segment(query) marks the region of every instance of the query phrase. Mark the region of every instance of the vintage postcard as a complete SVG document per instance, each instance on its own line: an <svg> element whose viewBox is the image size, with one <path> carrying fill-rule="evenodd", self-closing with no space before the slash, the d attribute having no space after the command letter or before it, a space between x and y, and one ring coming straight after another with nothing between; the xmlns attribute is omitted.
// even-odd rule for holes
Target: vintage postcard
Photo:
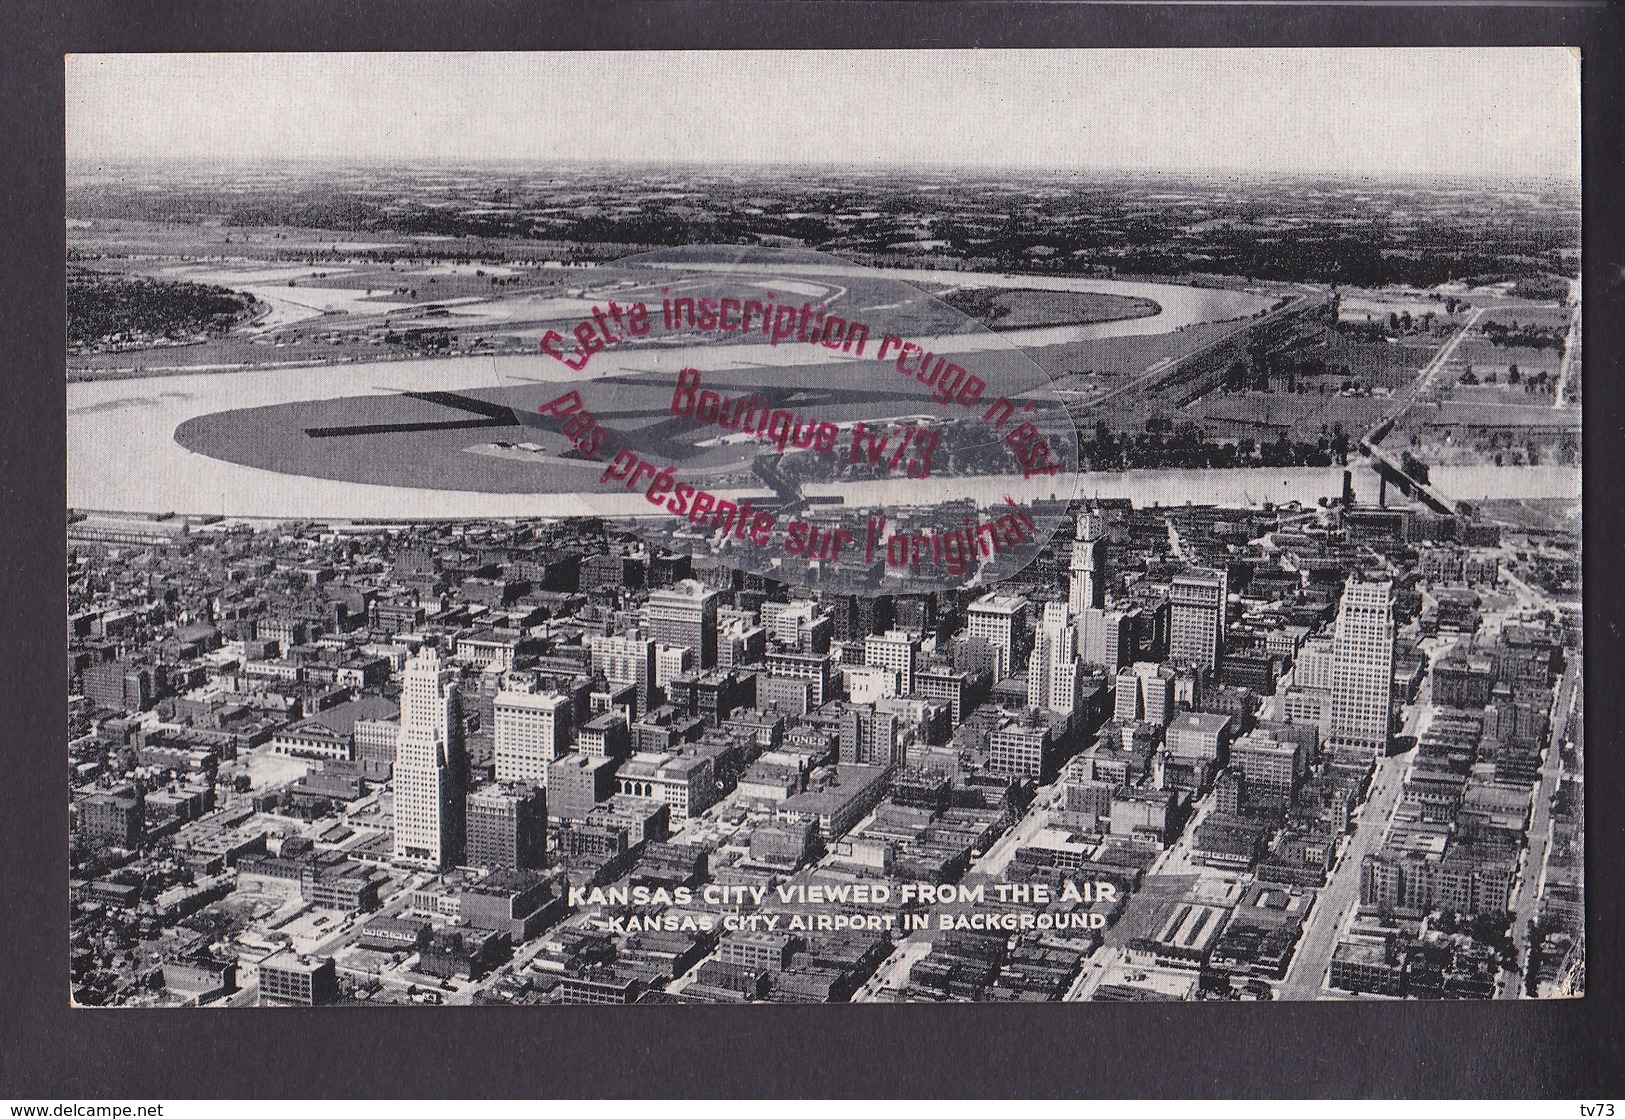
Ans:
<svg viewBox="0 0 1625 1119"><path fill-rule="evenodd" d="M67 529L72 1001L79 1006L1403 1000L1568 998L1585 992L1581 534L1580 67L1571 50L1532 48L71 55L67 60Z"/></svg>

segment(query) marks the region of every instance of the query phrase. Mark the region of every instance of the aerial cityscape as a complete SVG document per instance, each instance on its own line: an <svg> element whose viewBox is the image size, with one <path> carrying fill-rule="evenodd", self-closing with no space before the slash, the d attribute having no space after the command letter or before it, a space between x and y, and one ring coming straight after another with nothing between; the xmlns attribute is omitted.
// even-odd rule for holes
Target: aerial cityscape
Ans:
<svg viewBox="0 0 1625 1119"><path fill-rule="evenodd" d="M1559 167L1440 173L1048 168L680 160L128 158L78 151L69 127L67 344L71 997L76 1006L153 1006L1501 999L1579 997L1585 989L1579 182Z"/></svg>

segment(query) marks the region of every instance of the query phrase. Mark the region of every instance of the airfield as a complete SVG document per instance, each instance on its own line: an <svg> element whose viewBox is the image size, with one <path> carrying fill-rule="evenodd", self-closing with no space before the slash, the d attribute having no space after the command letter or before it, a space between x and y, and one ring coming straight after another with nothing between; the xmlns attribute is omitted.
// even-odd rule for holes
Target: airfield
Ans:
<svg viewBox="0 0 1625 1119"><path fill-rule="evenodd" d="M407 260L383 267L374 259L295 266L242 257L181 260L159 254L128 264L149 274L221 283L253 292L264 312L216 344L100 355L69 370L67 483L69 506L95 511L367 520L648 514L643 496L599 486L600 467L573 454L555 425L539 422L536 406L574 386L592 397L607 426L690 474L738 495L769 500L775 491L750 470L762 447L673 421L667 406L674 370L694 363L725 393L770 392L780 405L840 423L941 416L926 394L847 356L810 346L771 346L758 339L659 339L612 349L579 374L539 354L538 340L609 300L656 299L661 290L708 283L702 267L679 276L613 266L508 268ZM1124 371L1153 366L1262 315L1283 298L1278 288L1243 289L1089 278L898 269L880 275L855 265L717 262L712 268L769 290L913 328L945 330L932 344L970 364L1000 370L1011 399L1031 400L1046 426L1059 431L1054 381L1019 351L1042 355L1061 347L1119 354ZM1124 496L1141 503L1313 501L1342 491L1339 468L1140 470L1089 474L1071 483L960 471L951 480L952 493L983 502ZM970 289L1067 295L1082 322L993 331L941 314L933 300L902 308L909 292L950 293ZM1555 464L1496 467L1463 463L1436 469L1439 486L1459 499L1577 496L1578 468ZM920 500L922 489L905 478L808 478L804 496L861 503ZM411 329L445 330L457 343L436 356L404 355L366 340ZM1134 304L1131 318L1103 321L1114 300ZM1375 497L1375 477L1356 468L1356 492Z"/></svg>
<svg viewBox="0 0 1625 1119"><path fill-rule="evenodd" d="M856 266L775 263L651 270L610 267L577 270L576 286L551 295L492 296L413 309L387 302L381 311L356 298L275 283L286 273L263 268L251 274L269 311L240 330L252 339L281 338L303 318L286 300L329 301L303 336L313 364L282 362L223 369L203 351L188 368L175 350L141 356L164 364L156 375L79 379L68 384L69 504L99 511L208 513L241 516L370 518L647 513L639 495L605 493L596 480L603 467L572 452L567 439L535 410L548 400L575 387L622 441L656 453L696 479L714 479L747 496L773 493L750 470L762 446L671 417L670 394L676 369L704 368L708 385L735 398L757 393L779 407L838 424L947 420L924 387L876 362L816 346L770 345L762 338L651 338L606 351L580 374L540 354L537 340L614 298L624 305L731 281L885 325L977 370L989 383L988 399L1005 395L1076 457L1074 435L1046 374L1017 348L1024 343L1086 337L1106 330L1175 331L1206 315L1245 316L1268 303L1253 293L1069 278L975 277L987 286L1060 292L1132 302L1135 318L994 332L945 307L913 285L966 284L963 274L925 272L880 276ZM357 336L414 322L440 323L473 352L380 361L338 360L308 344L309 337ZM1067 498L1071 480L1002 478L997 467L981 473L1002 495ZM160 266L163 275L231 281L249 262ZM978 490L974 467L936 478L955 494ZM484 330L496 323L504 343L521 338L525 352L504 352ZM341 281L328 266L322 285Z"/></svg>

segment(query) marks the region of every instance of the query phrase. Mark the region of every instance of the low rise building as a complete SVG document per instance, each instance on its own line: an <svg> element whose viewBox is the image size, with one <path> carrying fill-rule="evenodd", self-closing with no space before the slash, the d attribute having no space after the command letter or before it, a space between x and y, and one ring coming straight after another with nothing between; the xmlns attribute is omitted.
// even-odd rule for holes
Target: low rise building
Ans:
<svg viewBox="0 0 1625 1119"><path fill-rule="evenodd" d="M337 1002L339 993L335 961L331 958L301 955L285 949L263 959L258 968L258 1003L262 1006L312 1006L327 1005Z"/></svg>

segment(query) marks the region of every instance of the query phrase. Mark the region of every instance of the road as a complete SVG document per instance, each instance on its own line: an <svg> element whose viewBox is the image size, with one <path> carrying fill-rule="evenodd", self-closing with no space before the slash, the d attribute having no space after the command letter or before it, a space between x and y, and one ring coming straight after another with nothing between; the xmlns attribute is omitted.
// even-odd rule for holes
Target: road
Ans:
<svg viewBox="0 0 1625 1119"><path fill-rule="evenodd" d="M1415 751L1381 759L1372 780L1371 791L1353 836L1348 841L1326 887L1319 894L1306 924L1303 939L1278 998L1309 1000L1328 996L1321 988L1342 919L1358 900L1360 860L1379 845L1402 790L1405 772ZM1194 876L1213 872L1193 859L1194 835L1217 801L1211 792L1198 802L1180 835L1153 863L1147 875ZM1121 948L1103 944L1089 959L1063 1001L1084 1001L1091 998L1109 967L1125 959ZM1408 712L1404 733L1418 736L1425 728L1432 711L1430 692L1424 690ZM1134 895L1127 903L1131 908L1142 895ZM1318 967L1305 963L1319 956ZM1424 677L1424 689L1429 688L1429 678Z"/></svg>
<svg viewBox="0 0 1625 1119"><path fill-rule="evenodd" d="M1090 1001L1111 967L1122 962L1127 957L1122 947L1102 944L1086 961L1078 976L1061 1000L1067 1002Z"/></svg>
<svg viewBox="0 0 1625 1119"><path fill-rule="evenodd" d="M1422 497L1438 511L1447 512L1454 508L1450 499L1419 479L1413 478L1395 457L1382 450L1379 444L1393 426L1431 385L1435 377L1444 367L1460 344L1475 327L1488 308L1480 307L1473 310L1457 332L1448 339L1421 369L1411 383L1395 394L1393 404L1359 441L1360 449L1386 467L1399 478L1408 479Z"/></svg>
<svg viewBox="0 0 1625 1119"><path fill-rule="evenodd" d="M237 991L206 1005L211 1007L227 1009L258 1006L258 970L257 965L251 968L243 968L247 975L239 974L238 981L241 985Z"/></svg>
<svg viewBox="0 0 1625 1119"><path fill-rule="evenodd" d="M932 943L922 932L913 935L898 943L889 957L881 963L874 976L855 992L850 1002L892 1001L892 992L906 986L909 974L914 964L929 954Z"/></svg>
<svg viewBox="0 0 1625 1119"><path fill-rule="evenodd" d="M982 856L972 862L965 876L966 883L974 885L979 881L994 882L1000 880L1018 848L1027 843L1040 831L1050 823L1050 813L1060 794L1059 786L1053 784L1038 789L1035 799L1018 822L1004 833Z"/></svg>
<svg viewBox="0 0 1625 1119"><path fill-rule="evenodd" d="M1178 837L1158 855L1146 872L1148 878L1170 876L1187 878L1216 873L1193 859L1196 831L1216 805L1217 799L1212 790L1197 802ZM1063 997L1063 1002L1090 1001L1110 967L1126 960L1126 953L1121 945L1102 943L1086 960L1080 973ZM1114 925L1123 929L1136 906L1150 903L1144 890L1130 895Z"/></svg>
<svg viewBox="0 0 1625 1119"><path fill-rule="evenodd" d="M1551 808L1562 773L1562 743L1565 737L1567 721L1576 700L1575 687L1581 678L1581 654L1571 652L1568 667L1557 688L1548 747L1534 795L1528 833L1528 845L1512 899L1512 935L1520 961L1528 963L1528 924L1536 914L1538 901L1543 890L1552 836ZM1515 999L1523 994L1523 983L1503 981L1497 986L1496 998Z"/></svg>
<svg viewBox="0 0 1625 1119"><path fill-rule="evenodd" d="M1503 563L1502 578L1513 589L1519 600L1520 608L1530 611L1550 610L1555 612L1578 610L1582 604L1578 601L1564 602L1550 599L1542 592L1529 584L1510 570L1508 565Z"/></svg>
<svg viewBox="0 0 1625 1119"><path fill-rule="evenodd" d="M1194 858L1196 832L1216 806L1217 797L1211 792L1199 801L1181 832L1170 846L1159 855L1147 872L1147 877L1167 875L1191 876L1200 875L1206 870L1206 864L1196 862Z"/></svg>
<svg viewBox="0 0 1625 1119"><path fill-rule="evenodd" d="M1069 410L1076 416L1120 396L1130 393L1138 394L1146 390L1160 377L1169 373L1179 365L1206 355L1240 335L1281 318L1301 311L1312 296L1306 294L1293 297L1280 307L1256 318L1249 319L1188 353L1175 357L1162 358L1139 373L1086 399L1067 401Z"/></svg>
<svg viewBox="0 0 1625 1119"><path fill-rule="evenodd" d="M1035 799L1021 819L972 863L962 880L965 885L990 884L999 881L1020 846L1030 841L1050 820L1050 814L1060 795L1059 784L1040 787ZM911 966L927 955L938 932L934 927L914 931L896 944L892 953L879 967L875 975L854 994L852 1002L889 1001L888 991L905 986Z"/></svg>
<svg viewBox="0 0 1625 1119"><path fill-rule="evenodd" d="M1458 635L1441 634L1431 638L1424 638L1419 647L1427 658L1416 700L1404 709L1404 721L1398 736L1418 741L1430 726L1436 708L1432 701L1432 666L1452 652L1462 639Z"/></svg>
<svg viewBox="0 0 1625 1119"><path fill-rule="evenodd" d="M1433 379L1449 360L1461 342L1475 327L1488 308L1480 307L1473 310L1458 332L1446 342L1422 370L1417 378L1407 390L1406 406L1430 387Z"/></svg>
<svg viewBox="0 0 1625 1119"><path fill-rule="evenodd" d="M1319 892L1289 970L1278 991L1278 999L1303 1000L1329 997L1323 986L1337 938L1349 913L1358 906L1360 865L1365 855L1379 848L1403 790L1405 779L1416 752L1414 747L1406 753L1379 758L1354 834L1346 841L1325 887ZM1430 672L1425 674L1415 703L1407 707L1400 736L1416 741L1426 732L1434 712ZM1429 654L1430 663L1453 648L1457 639L1443 637Z"/></svg>
<svg viewBox="0 0 1625 1119"><path fill-rule="evenodd" d="M1278 989L1277 999L1307 1001L1324 996L1323 988L1338 935L1349 912L1358 905L1361 863L1365 855L1378 850L1403 789L1405 774L1416 753L1414 749L1404 754L1384 756L1377 763L1370 789L1355 830L1345 846L1324 888L1319 891L1286 977Z"/></svg>
<svg viewBox="0 0 1625 1119"><path fill-rule="evenodd" d="M1414 379L1395 394L1392 404L1362 439L1362 443L1374 444L1380 441L1379 432L1387 425L1397 421L1431 383L1436 374L1441 370L1460 344L1476 325L1488 308L1479 307L1474 310L1456 333L1451 336L1419 371Z"/></svg>
<svg viewBox="0 0 1625 1119"><path fill-rule="evenodd" d="M1176 526L1175 518L1169 517L1166 522L1170 552L1174 560L1180 563L1191 563L1184 550L1182 538Z"/></svg>

